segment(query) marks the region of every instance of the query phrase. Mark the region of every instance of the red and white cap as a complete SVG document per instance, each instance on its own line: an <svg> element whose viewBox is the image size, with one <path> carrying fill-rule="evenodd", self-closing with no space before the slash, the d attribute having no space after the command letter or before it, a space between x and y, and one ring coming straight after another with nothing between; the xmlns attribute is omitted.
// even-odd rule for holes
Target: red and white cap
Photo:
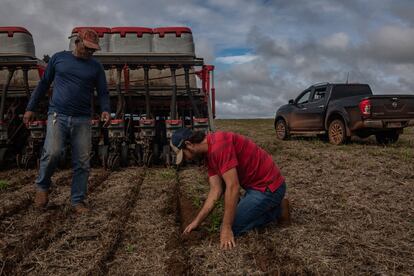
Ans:
<svg viewBox="0 0 414 276"><path fill-rule="evenodd" d="M82 40L85 46L92 49L99 50L101 49L99 45L99 38L98 34L95 30L91 29L81 29L80 31L79 29L78 36L80 40Z"/></svg>

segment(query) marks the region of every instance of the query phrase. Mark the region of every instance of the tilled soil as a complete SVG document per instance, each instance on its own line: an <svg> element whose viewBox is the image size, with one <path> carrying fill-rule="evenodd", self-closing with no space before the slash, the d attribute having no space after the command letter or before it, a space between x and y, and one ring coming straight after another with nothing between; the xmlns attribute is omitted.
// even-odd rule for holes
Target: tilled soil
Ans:
<svg viewBox="0 0 414 276"><path fill-rule="evenodd" d="M14 273L16 269L22 269L18 265L28 253L37 248L43 248L47 246L55 236L60 234L60 224L66 220L71 212L69 205L71 174L70 170L56 173L52 180L54 184L52 187L50 195L50 201L47 208L43 210L37 210L32 205L32 198L35 191L33 183L31 183L26 186L30 191L25 194L25 198L30 200L27 204L22 205L7 217L2 219L0 227L1 255L1 259L3 263L3 272L7 275ZM102 170L96 170L91 173L89 184L90 191L92 190L103 181L102 177L105 177L106 173ZM21 199L18 196L16 200Z"/></svg>
<svg viewBox="0 0 414 276"><path fill-rule="evenodd" d="M112 173L107 179L96 188L93 194L89 196L89 204L92 210L90 213L79 216L72 214L65 220L60 222L58 228L59 234L47 248L38 248L25 258L21 265L21 273L32 275L83 275L85 274L96 275L103 273L101 264L111 255L118 241L118 237L125 221L125 214L128 214L128 209L140 185L143 170L135 168L129 168L123 171Z"/></svg>
<svg viewBox="0 0 414 276"><path fill-rule="evenodd" d="M29 182L34 182L35 177L37 174L37 170L31 170L23 171L25 170L11 169L13 170L4 171L0 171L0 181L1 181L6 184L5 185L4 187L0 188L0 195L4 193L9 193L9 192L17 190L25 186Z"/></svg>
<svg viewBox="0 0 414 276"><path fill-rule="evenodd" d="M113 261L107 264L109 268L108 275L181 275L187 271L187 262L186 257L183 253L180 243L178 226L176 222L176 216L175 171L171 169L150 169L147 173L142 185L136 204L131 213L130 218L125 228L124 238L115 254Z"/></svg>
<svg viewBox="0 0 414 276"><path fill-rule="evenodd" d="M0 179L8 183L0 192L0 275L253 275L410 275L414 269L414 200L414 131L410 128L395 145L385 147L376 144L373 139L355 139L348 145L334 146L313 138L293 138L288 141L275 140L272 120L219 120L217 129L234 131L249 137L271 154L285 176L288 187L287 195L291 202L292 225L280 226L274 223L263 229L256 230L236 239L237 247L232 251L219 250L219 236L223 207L222 200L200 227L189 235L181 235L182 231L194 218L206 197L209 189L206 169L202 167L190 166L179 169L130 167L114 172L93 168L89 179L88 200L92 212L81 216L74 215L70 207L71 172L67 170L56 172L48 209L40 211L32 207L36 171L9 170L0 172Z"/></svg>

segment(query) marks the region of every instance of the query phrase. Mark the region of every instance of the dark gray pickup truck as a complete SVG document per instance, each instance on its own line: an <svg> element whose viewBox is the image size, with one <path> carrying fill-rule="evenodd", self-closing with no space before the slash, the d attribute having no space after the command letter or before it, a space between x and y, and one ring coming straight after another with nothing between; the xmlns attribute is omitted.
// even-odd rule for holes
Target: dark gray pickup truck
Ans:
<svg viewBox="0 0 414 276"><path fill-rule="evenodd" d="M414 126L414 95L373 95L370 87L366 84L344 84L324 83L313 85L304 91L294 100L289 100L289 104L280 107L276 114L274 124L276 131L277 138L284 140L293 135L304 135L315 134L323 138L329 139L330 143L337 145L347 142L353 135L365 138L374 134L378 143L384 144L395 143L405 127Z"/></svg>

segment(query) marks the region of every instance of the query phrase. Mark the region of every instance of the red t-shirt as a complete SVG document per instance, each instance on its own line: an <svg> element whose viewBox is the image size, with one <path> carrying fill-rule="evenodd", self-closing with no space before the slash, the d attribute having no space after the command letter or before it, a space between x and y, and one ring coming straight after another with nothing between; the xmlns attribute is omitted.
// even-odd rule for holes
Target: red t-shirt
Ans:
<svg viewBox="0 0 414 276"><path fill-rule="evenodd" d="M231 169L236 167L240 184L244 189L248 188L258 190L264 192L267 187L273 192L283 183L285 179L281 174L279 169L273 161L271 156L248 138L238 134L230 132L216 132L207 134L208 151L207 158L208 175L211 176L217 175L221 176Z"/></svg>

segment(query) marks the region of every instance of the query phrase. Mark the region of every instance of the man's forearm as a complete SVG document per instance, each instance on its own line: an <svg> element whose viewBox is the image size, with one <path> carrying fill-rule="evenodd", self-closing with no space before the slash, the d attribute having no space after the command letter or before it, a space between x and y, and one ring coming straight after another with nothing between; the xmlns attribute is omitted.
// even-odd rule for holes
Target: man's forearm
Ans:
<svg viewBox="0 0 414 276"><path fill-rule="evenodd" d="M49 88L50 87L46 80L42 79L38 84L37 86L31 95L30 99L26 108L26 111L35 111L36 108L41 98L45 96L46 92Z"/></svg>
<svg viewBox="0 0 414 276"><path fill-rule="evenodd" d="M214 208L215 206L215 204L219 198L213 195L209 194L208 198L206 200L203 205L202 209L199 212L195 219L199 224L207 217Z"/></svg>
<svg viewBox="0 0 414 276"><path fill-rule="evenodd" d="M230 185L226 190L224 195L225 199L225 204L223 220L222 227L225 228L231 228L233 223L236 211L238 201L239 197L239 185Z"/></svg>

